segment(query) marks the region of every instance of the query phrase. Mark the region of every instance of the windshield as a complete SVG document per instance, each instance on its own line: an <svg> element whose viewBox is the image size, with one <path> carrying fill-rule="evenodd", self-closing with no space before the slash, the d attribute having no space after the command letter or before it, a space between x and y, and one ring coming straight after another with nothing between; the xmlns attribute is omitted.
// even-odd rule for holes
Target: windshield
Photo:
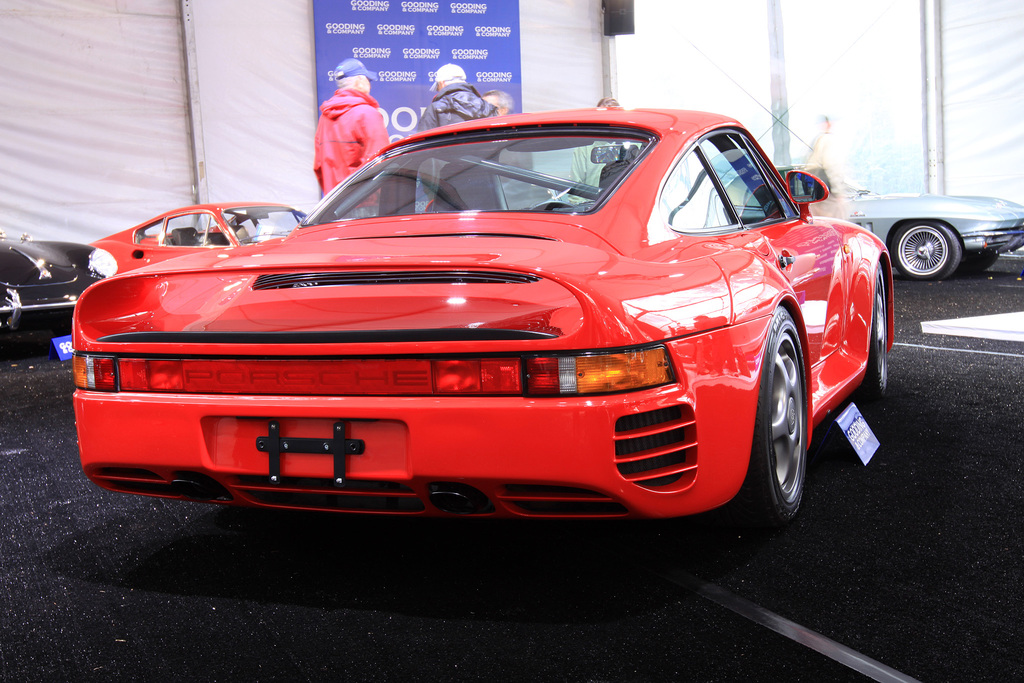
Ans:
<svg viewBox="0 0 1024 683"><path fill-rule="evenodd" d="M266 207L254 206L229 209L223 211L224 219L236 234L241 245L252 244L275 238L279 238L287 236L305 216L303 212L284 207Z"/></svg>
<svg viewBox="0 0 1024 683"><path fill-rule="evenodd" d="M494 211L563 212L570 213L590 211L598 206L627 174L654 139L638 133L586 134L575 130L564 134L546 133L418 147L398 151L364 169L333 193L313 212L306 226L347 219L431 213Z"/></svg>

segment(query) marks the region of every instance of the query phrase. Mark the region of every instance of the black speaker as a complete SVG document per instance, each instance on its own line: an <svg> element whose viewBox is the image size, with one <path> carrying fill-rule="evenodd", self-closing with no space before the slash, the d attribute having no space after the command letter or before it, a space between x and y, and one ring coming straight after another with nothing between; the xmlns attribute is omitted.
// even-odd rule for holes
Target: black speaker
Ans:
<svg viewBox="0 0 1024 683"><path fill-rule="evenodd" d="M603 0L604 14L604 36L610 36L628 34L634 34L634 0Z"/></svg>

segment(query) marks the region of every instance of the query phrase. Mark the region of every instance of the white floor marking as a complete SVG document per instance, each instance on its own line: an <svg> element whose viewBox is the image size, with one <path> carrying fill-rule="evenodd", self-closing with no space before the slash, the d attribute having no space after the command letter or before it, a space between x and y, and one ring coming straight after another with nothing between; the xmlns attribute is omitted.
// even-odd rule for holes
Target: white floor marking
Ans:
<svg viewBox="0 0 1024 683"><path fill-rule="evenodd" d="M895 346L928 350L943 351L978 354L1017 358L1024 358L1024 354L987 351L957 348L941 347L915 344L899 343L898 342L893 344Z"/></svg>
<svg viewBox="0 0 1024 683"><path fill-rule="evenodd" d="M917 683L917 679L912 678L824 636L757 605L718 586L706 582L677 568L646 565L647 569L667 580L691 591L737 614L807 647L876 681L888 683Z"/></svg>
<svg viewBox="0 0 1024 683"><path fill-rule="evenodd" d="M1018 312L993 315L936 321L922 322L921 327L923 333L962 336L1011 341L1024 341L1024 312Z"/></svg>

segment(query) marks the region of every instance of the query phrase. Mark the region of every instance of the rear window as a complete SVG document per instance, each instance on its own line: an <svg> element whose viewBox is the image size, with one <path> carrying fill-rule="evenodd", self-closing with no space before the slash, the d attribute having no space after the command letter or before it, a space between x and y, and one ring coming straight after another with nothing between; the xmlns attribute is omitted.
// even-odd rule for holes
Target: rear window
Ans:
<svg viewBox="0 0 1024 683"><path fill-rule="evenodd" d="M310 225L338 220L431 213L496 212L587 212L596 209L640 160L653 141L651 136L629 132L585 134L575 130L563 134L519 135L446 144L419 145L398 150L362 170L327 197L304 224Z"/></svg>

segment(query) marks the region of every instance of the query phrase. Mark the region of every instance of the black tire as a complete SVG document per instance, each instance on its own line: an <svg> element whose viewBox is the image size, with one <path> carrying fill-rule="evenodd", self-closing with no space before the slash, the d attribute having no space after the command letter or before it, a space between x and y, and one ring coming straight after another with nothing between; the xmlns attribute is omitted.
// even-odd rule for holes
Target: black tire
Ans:
<svg viewBox="0 0 1024 683"><path fill-rule="evenodd" d="M984 272L996 263L999 257L999 252L986 252L964 255L960 267L960 271L964 273L973 274Z"/></svg>
<svg viewBox="0 0 1024 683"><path fill-rule="evenodd" d="M785 525L795 517L801 504L807 461L807 401L805 376L799 335L795 322L787 310L780 308L775 313L765 346L750 460L745 480L737 496L721 509L720 521L749 527L777 527Z"/></svg>
<svg viewBox="0 0 1024 683"><path fill-rule="evenodd" d="M872 316L866 374L857 392L857 397L868 401L880 399L885 394L887 387L888 364L887 323L887 303L883 270L879 263L873 295Z"/></svg>
<svg viewBox="0 0 1024 683"><path fill-rule="evenodd" d="M892 252L895 256L896 267L905 278L916 280L939 280L950 277L960 264L962 255L962 247L957 237L950 228L941 223L933 221L916 221L900 227L894 235Z"/></svg>

